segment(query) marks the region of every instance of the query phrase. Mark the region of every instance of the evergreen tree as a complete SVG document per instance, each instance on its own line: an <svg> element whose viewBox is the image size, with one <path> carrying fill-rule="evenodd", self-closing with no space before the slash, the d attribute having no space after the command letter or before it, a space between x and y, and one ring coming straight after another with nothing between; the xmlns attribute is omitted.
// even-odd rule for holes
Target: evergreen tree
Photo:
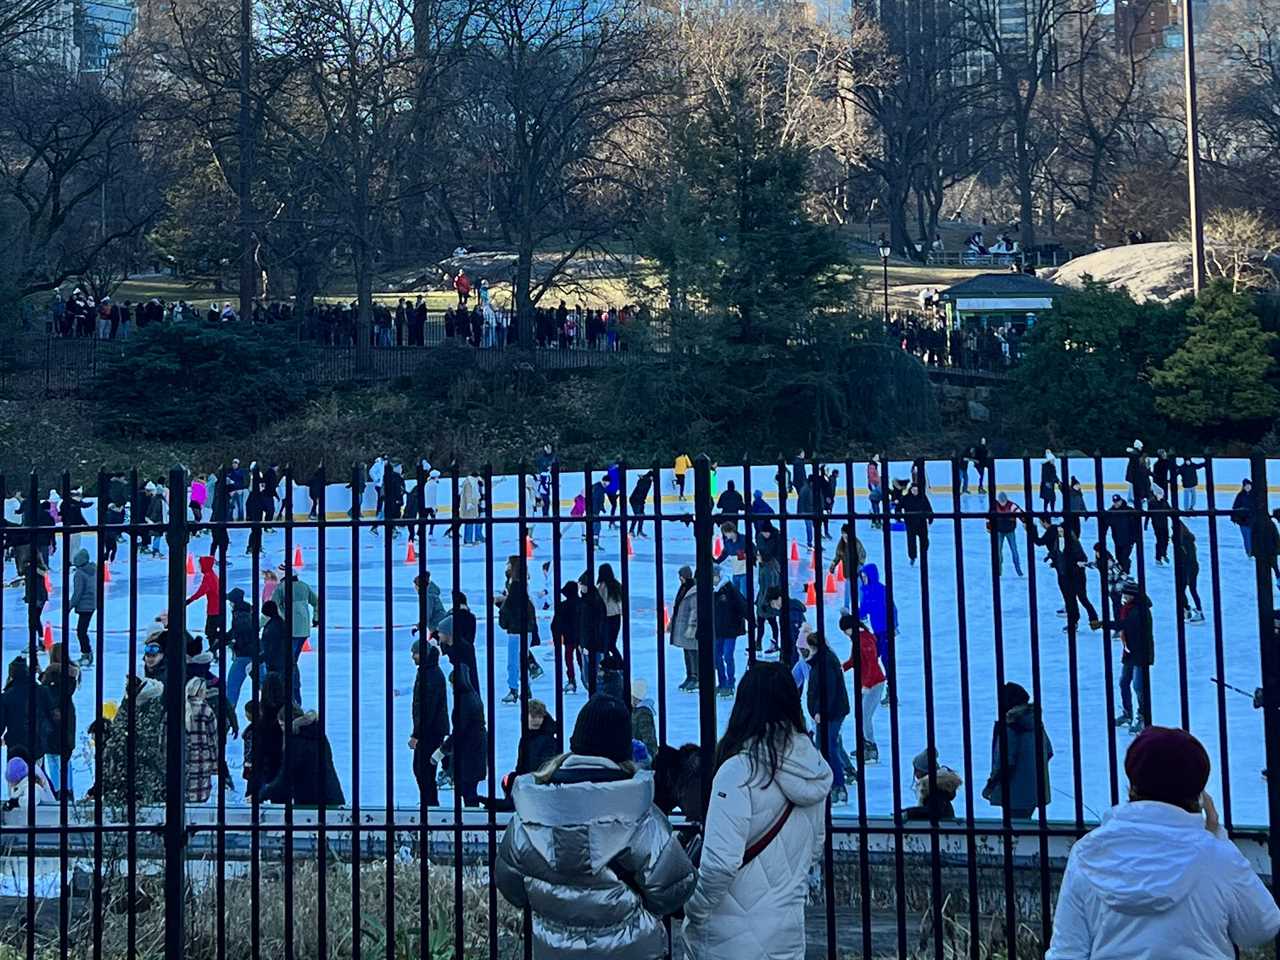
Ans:
<svg viewBox="0 0 1280 960"><path fill-rule="evenodd" d="M1272 382L1277 370L1272 354L1278 336L1264 330L1248 293L1233 293L1227 284L1219 282L1208 287L1188 312L1191 327L1185 341L1155 372L1156 408L1176 424L1200 431L1223 430L1253 432L1280 412L1280 393Z"/></svg>

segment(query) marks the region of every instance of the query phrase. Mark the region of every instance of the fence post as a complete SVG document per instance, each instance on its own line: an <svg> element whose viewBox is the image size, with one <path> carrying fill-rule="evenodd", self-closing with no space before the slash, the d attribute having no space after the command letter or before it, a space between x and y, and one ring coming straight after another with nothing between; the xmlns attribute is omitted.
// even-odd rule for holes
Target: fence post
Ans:
<svg viewBox="0 0 1280 960"><path fill-rule="evenodd" d="M1260 651L1268 801L1269 845L1272 877L1280 876L1280 785L1277 781L1277 773L1280 769L1280 652L1277 646L1271 559L1279 545L1273 542L1275 528L1270 517L1267 466L1265 457L1256 451L1251 457L1251 475L1253 491L1253 519L1255 534L1253 538Z"/></svg>
<svg viewBox="0 0 1280 960"><path fill-rule="evenodd" d="M710 800L717 732L716 711L716 671L714 655L714 633L713 624L714 598L712 541L713 537L713 506L711 496L710 459L702 453L695 461L694 529L695 533L695 585L696 595L700 752L702 797L707 804Z"/></svg>
<svg viewBox="0 0 1280 960"><path fill-rule="evenodd" d="M188 544L185 471L176 465L169 473L168 564L168 621L165 632L165 701L166 769L164 840L165 863L165 956L182 957L185 951L184 901L186 828L185 819L185 761L186 559Z"/></svg>

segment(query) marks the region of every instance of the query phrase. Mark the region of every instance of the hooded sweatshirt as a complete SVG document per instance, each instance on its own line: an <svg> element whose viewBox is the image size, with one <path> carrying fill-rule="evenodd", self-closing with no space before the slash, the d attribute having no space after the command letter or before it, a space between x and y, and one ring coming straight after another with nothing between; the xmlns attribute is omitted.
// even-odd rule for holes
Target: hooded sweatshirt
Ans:
<svg viewBox="0 0 1280 960"><path fill-rule="evenodd" d="M87 550L82 548L75 553L72 562L74 569L71 594L67 602L70 609L78 613L96 611L98 605L96 571L96 564L90 561L90 556Z"/></svg>
<svg viewBox="0 0 1280 960"><path fill-rule="evenodd" d="M1280 909L1242 855L1221 831L1210 835L1201 815L1161 802L1135 801L1112 808L1105 814L1101 825L1076 843L1070 853L1057 904L1051 944L1045 960L1116 960L1149 957L1167 960L1231 960L1234 956L1233 944L1243 948L1260 946L1280 933Z"/></svg>
<svg viewBox="0 0 1280 960"><path fill-rule="evenodd" d="M188 605L203 597L207 603L207 616L211 618L220 616L222 611L222 602L219 578L214 568L215 558L211 556L200 556L199 561L201 579L195 592L187 601Z"/></svg>
<svg viewBox="0 0 1280 960"><path fill-rule="evenodd" d="M879 577L878 567L873 562L862 566L862 574L867 578L860 591L859 614L870 622L873 631L880 640L887 640L897 628L898 620L895 604L891 621L889 616L887 592Z"/></svg>
<svg viewBox="0 0 1280 960"><path fill-rule="evenodd" d="M745 752L728 759L715 773L696 890L686 906L685 938L698 960L736 960L804 957L805 953L804 913L809 873L825 842L824 802L832 784L832 770L808 737L794 732L783 747L780 767L770 783L766 768L754 767ZM795 805L780 831L748 865L742 867L745 851L778 823L790 803Z"/></svg>

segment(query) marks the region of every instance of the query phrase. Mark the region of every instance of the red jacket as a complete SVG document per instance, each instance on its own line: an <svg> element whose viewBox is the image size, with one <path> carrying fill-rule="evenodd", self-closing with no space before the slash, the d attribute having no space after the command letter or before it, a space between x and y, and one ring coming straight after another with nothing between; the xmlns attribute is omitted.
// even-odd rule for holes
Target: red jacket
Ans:
<svg viewBox="0 0 1280 960"><path fill-rule="evenodd" d="M210 556L201 556L199 562L202 576L196 591L187 601L188 605L203 597L207 600L207 616L214 617L221 615L221 600L220 581L214 569L215 558Z"/></svg>
<svg viewBox="0 0 1280 960"><path fill-rule="evenodd" d="M470 279L464 274L459 274L454 281L454 287L456 292L464 295L469 294L471 287Z"/></svg>
<svg viewBox="0 0 1280 960"><path fill-rule="evenodd" d="M859 681L862 689L868 690L886 681L886 677L880 664L875 636L863 626L859 630L860 652L860 676ZM847 672L853 669L854 663L852 649L850 658L842 664L843 669Z"/></svg>

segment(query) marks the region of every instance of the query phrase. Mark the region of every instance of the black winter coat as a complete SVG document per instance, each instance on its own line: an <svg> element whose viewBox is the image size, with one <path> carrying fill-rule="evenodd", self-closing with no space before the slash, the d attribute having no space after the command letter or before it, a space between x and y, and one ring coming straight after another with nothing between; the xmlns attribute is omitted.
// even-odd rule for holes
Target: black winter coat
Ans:
<svg viewBox="0 0 1280 960"><path fill-rule="evenodd" d="M305 713L294 719L288 746L286 761L273 781L263 788L260 800L283 805L291 799L295 805L304 807L341 806L345 804L345 797L334 766L330 743L321 729L316 713Z"/></svg>
<svg viewBox="0 0 1280 960"><path fill-rule="evenodd" d="M0 695L0 729L9 758L22 757L31 764L56 747L53 712L50 689L37 683L34 675L29 682L26 678L8 685ZM31 723L34 697L34 728Z"/></svg>
<svg viewBox="0 0 1280 960"><path fill-rule="evenodd" d="M1123 638L1124 648L1122 663L1137 666L1150 666L1154 664L1153 626L1150 600L1145 597L1139 596L1122 608L1118 616L1116 626Z"/></svg>
<svg viewBox="0 0 1280 960"><path fill-rule="evenodd" d="M589 653L602 653L607 647L606 629L607 611L603 598L595 586L590 586L579 598L576 611L577 617L577 639L579 646Z"/></svg>
<svg viewBox="0 0 1280 960"><path fill-rule="evenodd" d="M472 679L468 668L460 665L454 669L454 700L452 722L453 732L446 742L445 749L450 755L450 773L456 785L478 784L487 775L487 737L483 704Z"/></svg>
<svg viewBox="0 0 1280 960"><path fill-rule="evenodd" d="M439 665L441 651L433 645L426 645L419 664L413 694L413 724L411 736L417 740L417 749L429 757L442 745L449 735L449 720L445 677Z"/></svg>
<svg viewBox="0 0 1280 960"><path fill-rule="evenodd" d="M806 690L806 704L810 716L821 716L825 721L839 722L849 715L850 704L840 660L830 648L824 647L813 654L810 660L811 667Z"/></svg>
<svg viewBox="0 0 1280 960"><path fill-rule="evenodd" d="M745 634L747 629L748 604L731 580L725 579L714 594L713 602L714 606L713 611L716 638L736 638Z"/></svg>

